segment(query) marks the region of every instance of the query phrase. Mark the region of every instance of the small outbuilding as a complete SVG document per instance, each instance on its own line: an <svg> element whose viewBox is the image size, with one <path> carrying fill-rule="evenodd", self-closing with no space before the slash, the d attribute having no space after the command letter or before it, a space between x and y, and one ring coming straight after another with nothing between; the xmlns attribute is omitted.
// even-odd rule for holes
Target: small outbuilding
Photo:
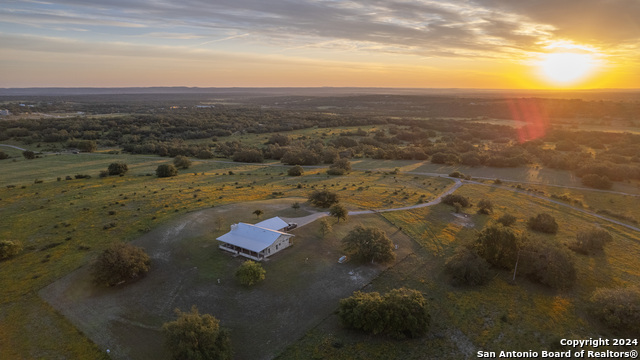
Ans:
<svg viewBox="0 0 640 360"><path fill-rule="evenodd" d="M255 224L240 223L231 225L231 231L217 238L221 243L219 246L220 249L258 261L260 261L291 245L290 239L294 235L281 231L289 227L288 223L278 217L274 217Z"/></svg>

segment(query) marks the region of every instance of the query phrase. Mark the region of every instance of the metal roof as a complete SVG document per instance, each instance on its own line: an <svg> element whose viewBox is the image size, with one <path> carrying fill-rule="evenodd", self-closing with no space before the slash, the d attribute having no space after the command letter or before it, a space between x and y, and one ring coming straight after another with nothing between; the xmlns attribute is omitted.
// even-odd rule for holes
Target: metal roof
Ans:
<svg viewBox="0 0 640 360"><path fill-rule="evenodd" d="M217 238L217 240L255 252L259 252L265 249L271 245L282 235L286 235L293 236L293 235L255 225L243 223L232 225L231 231Z"/></svg>
<svg viewBox="0 0 640 360"><path fill-rule="evenodd" d="M288 223L278 217L272 217L274 218L267 219L260 222L254 225L263 228L274 230L279 230L283 229L288 226Z"/></svg>

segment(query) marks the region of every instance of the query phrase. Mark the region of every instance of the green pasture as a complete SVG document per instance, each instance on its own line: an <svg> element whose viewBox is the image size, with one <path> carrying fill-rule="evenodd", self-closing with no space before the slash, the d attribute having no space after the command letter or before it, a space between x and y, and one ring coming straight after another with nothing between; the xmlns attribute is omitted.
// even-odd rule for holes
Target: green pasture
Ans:
<svg viewBox="0 0 640 360"><path fill-rule="evenodd" d="M382 292L404 286L420 290L429 300L432 319L430 331L425 338L400 341L371 336L343 329L335 315L327 319L286 350L278 359L421 359L425 358L454 359L474 357L477 350L494 351L509 349L520 351L567 350L558 344L561 338L614 337L618 335L590 318L587 309L589 296L597 287L615 287L637 284L640 280L640 266L637 261L640 254L640 234L558 205L507 190L475 185L464 185L455 193L469 197L474 203L486 197L494 203L494 213L490 215L477 215L474 207L463 210L468 216L466 222L459 222L452 207L442 204L432 207L408 211L384 213L384 217L407 233L421 247L416 252L378 277L366 290ZM476 232L506 212L519 218L513 229L536 241L566 244L574 240L576 231L598 224L612 233L614 240L606 246L603 254L588 256L572 253L578 275L576 286L567 290L553 290L518 276L514 286L510 282L513 272L493 270L493 278L487 285L476 287L453 287L442 270L446 260L459 245L474 241ZM549 235L532 232L526 229L526 219L541 212L548 212L556 218L561 228L557 235Z"/></svg>

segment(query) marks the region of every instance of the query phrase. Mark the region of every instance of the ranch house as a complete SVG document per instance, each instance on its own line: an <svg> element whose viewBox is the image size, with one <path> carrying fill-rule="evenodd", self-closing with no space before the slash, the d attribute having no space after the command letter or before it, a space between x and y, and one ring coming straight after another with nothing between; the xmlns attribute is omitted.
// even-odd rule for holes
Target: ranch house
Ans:
<svg viewBox="0 0 640 360"><path fill-rule="evenodd" d="M290 238L295 236L282 231L292 227L278 216L255 224L240 223L231 225L231 230L227 233L217 238L221 243L219 246L220 249L258 261L261 261L266 258L291 245Z"/></svg>

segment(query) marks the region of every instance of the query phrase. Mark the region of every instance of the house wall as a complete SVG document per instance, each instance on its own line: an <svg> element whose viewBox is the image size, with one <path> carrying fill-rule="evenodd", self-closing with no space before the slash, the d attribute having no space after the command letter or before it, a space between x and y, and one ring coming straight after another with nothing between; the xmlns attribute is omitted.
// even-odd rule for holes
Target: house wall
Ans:
<svg viewBox="0 0 640 360"><path fill-rule="evenodd" d="M290 239L292 235L280 235L280 236L272 245L267 248L263 250L262 254L266 257L270 256L280 251L285 248L290 247L291 243Z"/></svg>

